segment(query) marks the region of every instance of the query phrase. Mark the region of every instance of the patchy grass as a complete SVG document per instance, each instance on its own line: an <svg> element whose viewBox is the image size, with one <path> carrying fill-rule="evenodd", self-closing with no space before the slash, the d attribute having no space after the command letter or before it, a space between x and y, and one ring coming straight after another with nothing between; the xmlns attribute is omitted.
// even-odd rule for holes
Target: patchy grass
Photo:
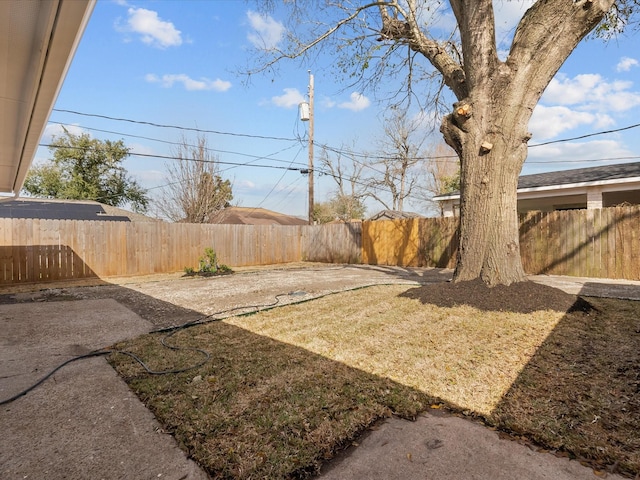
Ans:
<svg viewBox="0 0 640 480"><path fill-rule="evenodd" d="M150 376L128 358L114 355L110 361L188 453L215 478L275 478L304 477L317 471L320 462L347 444L378 419L393 413L411 419L431 404L441 402L454 409L482 417L489 423L527 436L552 448L603 464L615 464L619 471L629 474L640 471L640 306L636 301L592 300L599 312L562 314L545 310L528 314L478 311L468 306L439 307L399 296L407 287L384 286L333 295L325 298L180 331L171 338L171 343L205 349L212 355L210 361L199 369L176 375ZM153 369L175 368L199 361L191 351L170 351L160 345L159 335L147 335L121 347L141 355Z"/></svg>

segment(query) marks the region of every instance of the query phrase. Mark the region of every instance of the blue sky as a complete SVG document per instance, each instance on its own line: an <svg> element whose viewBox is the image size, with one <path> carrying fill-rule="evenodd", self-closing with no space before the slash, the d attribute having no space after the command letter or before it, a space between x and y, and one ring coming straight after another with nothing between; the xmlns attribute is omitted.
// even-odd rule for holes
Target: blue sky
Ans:
<svg viewBox="0 0 640 480"><path fill-rule="evenodd" d="M65 126L75 133L85 131L98 138L116 140L122 138L135 154L172 156L172 145L184 135L193 140L195 132L83 115L66 111L219 132L206 134L209 143L221 161L248 166L222 165L223 175L233 181L234 203L248 207L261 207L304 217L307 211L307 176L286 167L303 168L307 165L306 124L298 119L298 103L306 98L309 68L315 76L315 142L338 148L348 144L356 151L372 151L375 137L381 136L384 105L378 104L370 92L344 88L344 82L326 67L335 59L321 51L314 64L306 65L291 61L282 62L275 76L257 74L248 79L239 73L252 59L254 43L275 44L285 35L284 16L259 14L252 3L232 0L202 1L167 1L99 0L71 65L42 140L45 144ZM625 127L639 122L636 112L640 102L640 35L629 34L608 42L588 40L577 48L548 88L529 125L534 136L529 145ZM638 139L639 128L579 140L531 148L523 174L640 160L640 143ZM154 195L160 186L169 182L165 175L166 159L132 155L125 164L130 174ZM530 1L496 2L498 39L507 38ZM328 176L316 176L316 202L325 200L336 185ZM50 157L47 148L38 149L36 163ZM437 20L443 28L451 19L446 10ZM368 215L383 209L382 204L368 203ZM425 206L415 203L404 209L425 212ZM436 135L429 142L439 142Z"/></svg>

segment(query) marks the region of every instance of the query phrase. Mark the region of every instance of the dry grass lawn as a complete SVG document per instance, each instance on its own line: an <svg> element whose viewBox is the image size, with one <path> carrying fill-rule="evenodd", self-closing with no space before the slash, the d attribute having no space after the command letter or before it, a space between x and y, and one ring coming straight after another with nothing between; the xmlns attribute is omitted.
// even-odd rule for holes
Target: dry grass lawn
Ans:
<svg viewBox="0 0 640 480"><path fill-rule="evenodd" d="M115 367L185 449L215 478L275 478L304 477L317 471L319 464L380 418L393 413L410 419L433 404L443 404L457 411L484 418L487 423L523 435L546 446L601 465L613 465L617 471L630 475L640 470L640 303L631 301L590 299L597 311L566 314L544 310L528 314L478 311L468 306L442 308L399 296L407 286L379 286L330 296L307 302L182 330L172 336L169 343L208 350L212 358L202 367L179 375L150 376L129 358L117 355L110 358ZM144 336L119 347L139 354L155 369L171 368L199 361L192 351L172 351L160 346L160 334Z"/></svg>

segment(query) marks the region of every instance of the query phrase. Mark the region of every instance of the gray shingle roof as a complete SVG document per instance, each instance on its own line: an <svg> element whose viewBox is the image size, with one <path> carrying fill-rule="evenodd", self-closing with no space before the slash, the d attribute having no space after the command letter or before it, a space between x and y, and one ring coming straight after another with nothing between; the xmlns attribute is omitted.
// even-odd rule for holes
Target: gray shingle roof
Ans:
<svg viewBox="0 0 640 480"><path fill-rule="evenodd" d="M133 221L156 221L155 219L114 207L91 201L38 199L34 198L9 199L0 203L0 218L18 218L64 220L83 220L116 221L128 222Z"/></svg>
<svg viewBox="0 0 640 480"><path fill-rule="evenodd" d="M588 183L601 181L640 177L640 162L602 166L559 171L519 176L518 189L564 185L580 183ZM459 190L446 194L433 197L437 200L441 197L460 196Z"/></svg>
<svg viewBox="0 0 640 480"><path fill-rule="evenodd" d="M518 188L529 188L579 183L593 182L620 179L634 177L640 177L640 162L633 163L612 165L584 168L519 176Z"/></svg>

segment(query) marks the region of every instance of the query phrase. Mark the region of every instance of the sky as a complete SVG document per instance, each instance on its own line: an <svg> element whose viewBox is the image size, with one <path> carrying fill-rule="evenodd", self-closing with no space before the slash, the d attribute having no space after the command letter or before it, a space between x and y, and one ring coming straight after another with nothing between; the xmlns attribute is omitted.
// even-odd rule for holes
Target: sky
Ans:
<svg viewBox="0 0 640 480"><path fill-rule="evenodd" d="M221 175L233 183L234 204L245 207L259 207L305 218L308 211L308 176L300 171L308 164L308 123L299 119L298 104L307 99L310 70L314 77L314 129L316 166L320 144L340 149L346 145L356 152L374 152L376 139L382 135L385 104L377 101L374 93L351 87L328 66L335 62L330 49L321 49L309 66L293 61L281 61L275 74L244 75L247 65L255 65L255 46L279 46L286 32L284 12L260 13L253 2L233 0L152 0L98 0L67 74L40 144L45 145L65 127L74 133L85 132L98 139L123 140L133 153L124 164L130 175L146 188L153 199L168 182L166 167L182 137L194 142L199 130L206 131L207 143L221 162ZM523 174L640 161L639 127L560 143L556 141L622 128L639 123L636 112L640 103L640 34L628 33L607 42L597 39L582 41L547 88L528 126L533 135ZM531 0L495 3L498 46L505 54L512 30ZM336 188L332 177L315 172L315 202L326 201ZM446 29L453 21L446 9L434 15L438 28ZM46 161L51 155L47 148L39 147L34 164ZM372 201L367 203L367 217L381 211L385 206ZM428 207L416 201L404 209L428 214ZM442 140L436 134L427 139L433 145Z"/></svg>

